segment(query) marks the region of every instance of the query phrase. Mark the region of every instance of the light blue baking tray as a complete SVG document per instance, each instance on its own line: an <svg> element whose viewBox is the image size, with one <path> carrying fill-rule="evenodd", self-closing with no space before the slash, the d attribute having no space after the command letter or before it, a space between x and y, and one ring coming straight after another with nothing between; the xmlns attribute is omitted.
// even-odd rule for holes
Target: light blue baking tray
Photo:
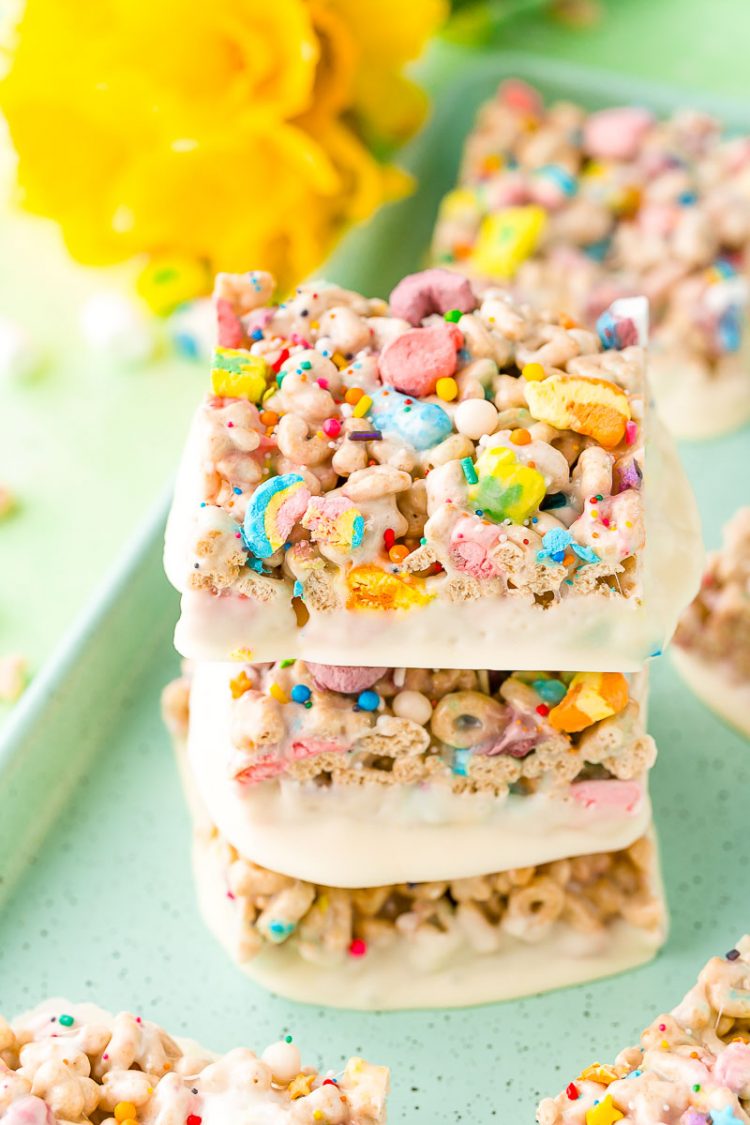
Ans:
<svg viewBox="0 0 750 1125"><path fill-rule="evenodd" d="M747 844L747 810L750 797L750 747L689 696L664 657L653 666L651 729L661 747L652 785L672 918L670 941L656 962L625 976L544 996L468 1010L379 1014L350 1013L300 1006L269 996L237 972L201 924L193 898L190 869L190 828L167 735L159 718L159 691L179 669L170 641L178 600L162 576L160 555L166 497L76 631L33 684L14 713L0 748L0 1010L10 1014L50 994L94 1000L107 1008L130 1008L220 1050L240 1044L259 1046L291 1030L308 1059L334 1065L353 1051L393 1067L392 1121L413 1124L532 1122L538 1096L556 1091L592 1059L605 1059L634 1039L653 1014L678 1000L705 959L728 948L750 925L750 849ZM421 264L439 197L453 182L461 140L477 106L503 75L516 74L536 81L549 97L573 97L593 106L634 99L668 111L678 100L669 90L647 88L531 59L500 55L477 60L470 73L440 95L431 126L409 152L409 163L423 180L419 195L387 212L350 238L331 263L326 275L369 292L386 292L398 275ZM717 544L721 523L747 496L750 430L682 451L699 498L708 544ZM733 125L750 127L750 109L697 97L692 102L717 110Z"/></svg>

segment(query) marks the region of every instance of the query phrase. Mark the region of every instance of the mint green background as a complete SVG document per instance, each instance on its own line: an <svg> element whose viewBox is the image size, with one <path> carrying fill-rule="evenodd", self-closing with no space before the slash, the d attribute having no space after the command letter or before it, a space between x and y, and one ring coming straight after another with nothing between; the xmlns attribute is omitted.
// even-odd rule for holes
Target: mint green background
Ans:
<svg viewBox="0 0 750 1125"><path fill-rule="evenodd" d="M25 323L47 355L47 367L34 385L0 385L0 482L10 484L19 495L20 509L12 519L0 522L0 654L22 652L36 672L90 598L93 589L107 578L120 552L171 475L190 411L206 379L199 367L169 357L137 370L122 370L87 351L77 332L78 311L86 295L103 287L129 285L133 272L127 269L102 273L78 268L68 259L54 225L19 214L0 202L0 311ZM677 83L687 90L744 96L748 93L747 46L750 41L750 4L736 0L606 0L604 19L592 29L572 30L535 11L508 21L496 34L498 45L650 79ZM481 65L482 59L443 41L435 46L418 69L431 89L438 91L458 75ZM12 161L0 131L0 201L11 199ZM0 0L0 30L12 6ZM454 129L450 144L458 144L459 132Z"/></svg>
<svg viewBox="0 0 750 1125"><path fill-rule="evenodd" d="M13 1012L50 993L93 999L107 1007L130 1008L220 1050L242 1043L257 1047L291 1030L308 1060L334 1066L351 1051L393 1067L392 1121L401 1125L493 1125L494 1121L531 1123L538 1097L558 1091L591 1060L612 1058L658 1012L675 1004L708 956L725 951L748 926L749 870L746 796L750 773L747 742L723 726L682 686L666 658L654 662L650 728L661 748L652 783L672 919L670 941L655 963L619 978L539 997L463 1011L365 1014L295 1005L270 996L241 976L203 927L196 910L190 876L188 819L158 707L160 689L179 668L170 640L178 603L160 571L162 517L158 512L134 553L113 573L107 589L79 620L74 634L11 714L0 750L0 1011ZM411 159L423 172L421 193L354 236L330 264L331 277L378 292L421 260L436 203L454 174L458 143L476 104L502 74L514 72L540 81L548 96L578 95L593 107L615 96L645 97L644 88L551 63L509 58L473 62L470 75L440 98L431 130L413 149ZM717 542L721 522L747 497L746 467L750 462L750 427L737 434L683 450L710 542ZM184 411L198 392L180 384L177 370L163 369L154 380L105 372L92 423L85 395L78 404L83 442L88 424L102 447L110 439L96 424L118 387L163 397L165 446L180 444L183 424L166 393L173 378ZM102 493L138 490L142 506L160 491L136 412L105 478L95 482ZM52 553L62 594L70 567L55 556L106 518L110 535L126 528L95 511L91 519L62 531ZM669 91L648 88L648 98L661 110L672 104ZM750 107L725 105L729 120L741 125ZM40 408L46 429L54 433L55 417ZM87 463L84 449L72 462L82 474ZM89 591L80 579L76 589L82 601ZM93 367L86 383L97 392Z"/></svg>

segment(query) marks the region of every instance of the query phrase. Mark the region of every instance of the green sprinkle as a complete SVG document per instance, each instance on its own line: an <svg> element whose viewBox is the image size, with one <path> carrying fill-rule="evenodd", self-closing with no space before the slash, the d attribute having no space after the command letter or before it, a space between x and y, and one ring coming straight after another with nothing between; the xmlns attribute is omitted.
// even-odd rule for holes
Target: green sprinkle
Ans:
<svg viewBox="0 0 750 1125"><path fill-rule="evenodd" d="M692 1087L693 1092L699 1092L701 1088L700 1084L694 1084Z"/></svg>
<svg viewBox="0 0 750 1125"><path fill-rule="evenodd" d="M312 363L309 361L302 361L300 364L300 368L303 370L310 370L312 367Z"/></svg>
<svg viewBox="0 0 750 1125"><path fill-rule="evenodd" d="M421 537L420 542L421 545L426 545L427 541L427 538L425 537Z"/></svg>
<svg viewBox="0 0 750 1125"><path fill-rule="evenodd" d="M294 665L296 661L295 659L285 659L280 662L280 668L286 668L290 667Z"/></svg>
<svg viewBox="0 0 750 1125"><path fill-rule="evenodd" d="M66 1014L61 1014L58 1021L63 1027L69 1027L73 1025L75 1021L73 1016Z"/></svg>
<svg viewBox="0 0 750 1125"><path fill-rule="evenodd" d="M444 319L451 323L457 323L460 319L463 314L460 309L452 309L444 314Z"/></svg>
<svg viewBox="0 0 750 1125"><path fill-rule="evenodd" d="M478 481L478 477L471 457L466 457L461 459L460 464L465 478L469 484L476 484Z"/></svg>
<svg viewBox="0 0 750 1125"><path fill-rule="evenodd" d="M284 1036L284 1042L289 1043L293 1042L293 1038L290 1034L286 1034L288 1035Z"/></svg>

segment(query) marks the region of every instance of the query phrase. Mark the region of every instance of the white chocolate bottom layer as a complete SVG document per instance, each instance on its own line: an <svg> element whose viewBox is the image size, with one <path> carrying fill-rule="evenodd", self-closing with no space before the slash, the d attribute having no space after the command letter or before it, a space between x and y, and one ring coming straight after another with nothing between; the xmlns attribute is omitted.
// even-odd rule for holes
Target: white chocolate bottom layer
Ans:
<svg viewBox="0 0 750 1125"><path fill-rule="evenodd" d="M322 787L289 779L242 786L231 778L229 765L234 749L231 741L229 680L231 665L196 665L191 691L188 755L193 779L210 818L239 853L258 864L295 878L338 887L359 887L460 878L545 863L565 857L625 848L645 833L652 814L645 781L612 784L612 794L626 793L631 799L623 807L615 799L590 807L575 798L575 786L529 795L455 794L443 786L375 785Z"/></svg>
<svg viewBox="0 0 750 1125"><path fill-rule="evenodd" d="M326 664L365 664L388 667L397 659L401 666L504 669L551 667L559 670L636 671L670 639L680 614L698 590L703 563L699 519L693 495L671 439L653 415L645 470L647 546L643 556L643 598L574 594L543 609L525 593L452 604L438 599L412 611L311 611L305 626L297 627L291 602L283 599L267 604L230 594L222 596L186 588L194 521L202 496L197 423L185 450L166 533L164 560L167 577L182 594L181 617L175 632L175 645L182 655L195 660L245 660L261 662L295 658Z"/></svg>
<svg viewBox="0 0 750 1125"><path fill-rule="evenodd" d="M721 665L711 664L692 653L675 645L671 651L673 663L688 686L705 705L742 734L750 739L750 683L739 682L733 679L729 670Z"/></svg>
<svg viewBox="0 0 750 1125"><path fill-rule="evenodd" d="M279 946L268 948L250 961L237 961L237 911L225 894L222 872L211 847L197 835L193 853L199 907L209 929L250 978L271 991L294 1001L351 1009L372 1010L470 1006L536 994L605 977L630 969L651 960L666 938L666 923L658 930L644 931L620 920L595 935L586 935L558 922L542 940L532 944L507 936L497 952L478 954L465 944L428 955L422 945L410 947L408 939L401 938L384 948L369 949L363 958L350 956L343 964L319 965L300 958L293 939Z"/></svg>

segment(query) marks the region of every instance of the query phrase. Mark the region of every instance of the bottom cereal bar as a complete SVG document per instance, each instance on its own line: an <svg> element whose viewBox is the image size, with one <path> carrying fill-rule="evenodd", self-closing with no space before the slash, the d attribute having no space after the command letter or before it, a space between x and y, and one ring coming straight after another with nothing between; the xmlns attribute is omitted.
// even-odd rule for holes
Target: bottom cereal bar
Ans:
<svg viewBox="0 0 750 1125"><path fill-rule="evenodd" d="M617 851L631 844L647 830L651 817L646 778L656 750L645 729L646 674L341 667L285 661L274 665L248 666L199 663L164 694L164 714L181 745L186 736L190 774L211 820L238 852L259 864L311 882L352 887L464 877L539 864L584 853Z"/></svg>
<svg viewBox="0 0 750 1125"><path fill-rule="evenodd" d="M684 614L678 628L672 653L674 662L688 684L699 698L728 722L750 737L750 506L736 512L725 528L723 548L711 556L699 594Z"/></svg>
<svg viewBox="0 0 750 1125"><path fill-rule="evenodd" d="M237 1048L219 1057L189 1041L173 1039L156 1024L126 1012L113 1016L92 1005L50 1000L9 1024L0 1016L0 1117L5 1125L184 1125L327 1125L378 1125L385 1122L389 1070L352 1057L341 1072L318 1072L314 1067L302 1066L299 1050L290 1037L267 1047L260 1057L247 1048Z"/></svg>
<svg viewBox="0 0 750 1125"><path fill-rule="evenodd" d="M208 822L199 822L193 847L198 898L206 923L245 972L273 991L293 999L339 1007L384 1009L463 1006L534 993L611 974L650 960L665 937L665 915L653 838L645 836L627 849L457 880L350 889L326 887L281 875L243 859Z"/></svg>
<svg viewBox="0 0 750 1125"><path fill-rule="evenodd" d="M640 1045L622 1050L613 1065L594 1063L586 1068L556 1097L542 1100L537 1113L538 1125L613 1125L617 1122L651 1125L658 1122L686 1125L747 1125L750 1091L750 936L746 936L723 956L713 957L699 974L698 982L670 1014L658 1016L641 1035Z"/></svg>

